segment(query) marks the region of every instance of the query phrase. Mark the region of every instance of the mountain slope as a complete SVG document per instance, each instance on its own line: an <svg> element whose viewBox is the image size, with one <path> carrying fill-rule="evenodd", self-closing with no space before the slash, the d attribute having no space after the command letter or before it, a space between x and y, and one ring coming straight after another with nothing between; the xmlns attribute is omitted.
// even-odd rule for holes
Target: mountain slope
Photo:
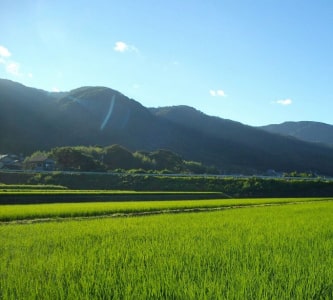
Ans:
<svg viewBox="0 0 333 300"><path fill-rule="evenodd" d="M137 102L114 90L104 87L82 87L66 93L56 94L30 88L5 80L0 80L0 153L9 152L28 154L37 150L46 150L52 147L68 145L105 145L120 144L132 151L153 151L159 149L167 149L179 154L187 160L199 161L207 165L215 165L224 173L247 173L251 174L271 169L279 171L316 171L323 174L333 174L333 152L332 148L300 141L292 138L274 134L236 122L206 115L190 107L183 106L164 108L148 109Z"/></svg>
<svg viewBox="0 0 333 300"><path fill-rule="evenodd" d="M297 140L293 138L269 133L263 130L233 121L206 115L199 111L191 107L185 106L172 106L174 107L151 108L151 111L156 115L180 125L193 129L219 140L225 140L230 147L229 149L224 149L224 153L228 153L228 158L245 165L251 164L255 165L259 170L269 166L274 169L279 170L301 170L317 170L316 166L320 165L323 166L326 172L332 172L331 168L333 164L329 161L333 155L332 150L327 147ZM324 167L326 161L330 166Z"/></svg>
<svg viewBox="0 0 333 300"><path fill-rule="evenodd" d="M7 80L0 80L0 151L24 153L36 149L36 144L42 144L44 148L50 147L57 144L52 142L56 140L58 144L61 139L62 133L60 120L61 118L58 110L58 106L54 98L47 92L40 90L26 87L20 84Z"/></svg>
<svg viewBox="0 0 333 300"><path fill-rule="evenodd" d="M285 122L281 124L274 124L260 127L269 132L288 136L292 136L298 139L310 142L321 143L328 144L333 146L333 125L325 124L325 123L305 121L299 122Z"/></svg>

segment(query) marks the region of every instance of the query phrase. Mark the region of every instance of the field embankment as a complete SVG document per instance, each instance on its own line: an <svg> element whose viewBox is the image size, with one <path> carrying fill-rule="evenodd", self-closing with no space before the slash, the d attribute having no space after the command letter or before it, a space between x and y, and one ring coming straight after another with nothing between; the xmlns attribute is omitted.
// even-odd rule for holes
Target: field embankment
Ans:
<svg viewBox="0 0 333 300"><path fill-rule="evenodd" d="M157 201L184 200L207 199L220 199L227 198L223 193L217 192L146 192L124 191L113 191L91 190L84 191L80 190L45 190L15 191L11 190L1 191L0 189L0 204L26 204L49 203L69 203L92 202L136 201Z"/></svg>
<svg viewBox="0 0 333 300"><path fill-rule="evenodd" d="M76 190L120 190L153 191L157 192L162 191L185 192L219 192L224 194L231 198L248 197L329 197L333 196L333 180L322 178L305 179L265 178L250 177L246 178L238 177L204 176L193 176L187 175L167 176L143 174L129 174L123 173L119 174L97 173L63 173L59 172L37 173L26 173L0 172L0 183L11 184L35 184L58 185Z"/></svg>

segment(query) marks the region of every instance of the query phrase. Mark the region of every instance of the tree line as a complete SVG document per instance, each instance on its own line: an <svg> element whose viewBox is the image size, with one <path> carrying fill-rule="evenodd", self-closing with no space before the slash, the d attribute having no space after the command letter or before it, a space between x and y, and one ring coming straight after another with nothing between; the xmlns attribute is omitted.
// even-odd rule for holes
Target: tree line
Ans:
<svg viewBox="0 0 333 300"><path fill-rule="evenodd" d="M63 171L94 172L105 172L109 171L116 172L121 172L125 171L133 173L145 173L149 172L172 173L207 174L218 174L218 169L213 166L208 166L204 165L200 162L184 160L181 156L169 150L162 149L150 152L146 151L140 151L132 152L128 149L120 145L117 144L106 147L92 146L78 146L56 147L47 152L36 151L30 156L26 158L24 165L25 169L31 168L30 162L38 158L52 158L56 163L56 170Z"/></svg>

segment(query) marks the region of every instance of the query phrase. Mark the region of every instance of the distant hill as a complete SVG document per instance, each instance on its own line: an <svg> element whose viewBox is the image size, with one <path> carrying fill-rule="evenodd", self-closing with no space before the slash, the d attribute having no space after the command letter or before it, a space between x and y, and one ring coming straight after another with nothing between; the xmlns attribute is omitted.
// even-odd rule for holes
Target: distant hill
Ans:
<svg viewBox="0 0 333 300"><path fill-rule="evenodd" d="M329 145L333 146L333 125L331 125L319 122L303 121L299 122L285 122L281 124L274 124L260 127L269 132L288 136L292 136L298 139L310 142L329 144Z"/></svg>
<svg viewBox="0 0 333 300"><path fill-rule="evenodd" d="M269 169L280 171L313 171L323 174L333 175L333 149L327 146L301 141L294 138L270 133L262 129L244 125L238 122L209 116L189 106L180 106L148 109L135 100L129 98L117 91L106 87L83 87L65 93L57 94L31 88L6 80L0 80L0 153L10 152L28 154L38 150L48 150L58 146L93 145L107 146L114 144L122 145L131 151L155 151L159 149L166 149L181 155L184 159L201 162L206 165L214 165L223 173L243 173L251 174L263 172Z"/></svg>

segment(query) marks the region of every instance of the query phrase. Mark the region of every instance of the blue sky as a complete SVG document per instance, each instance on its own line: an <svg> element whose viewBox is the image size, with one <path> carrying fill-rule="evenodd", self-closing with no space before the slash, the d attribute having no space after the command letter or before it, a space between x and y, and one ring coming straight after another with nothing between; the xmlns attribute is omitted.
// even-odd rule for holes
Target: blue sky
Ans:
<svg viewBox="0 0 333 300"><path fill-rule="evenodd" d="M26 85L52 91L66 91L82 86L105 86L115 89L149 107L157 107L183 104L195 107L207 114L237 121L251 125L263 125L288 121L310 120L333 124L333 0L308 1L304 0L190 0L97 0L93 1L57 0L2 0L0 4L0 77L20 82Z"/></svg>

